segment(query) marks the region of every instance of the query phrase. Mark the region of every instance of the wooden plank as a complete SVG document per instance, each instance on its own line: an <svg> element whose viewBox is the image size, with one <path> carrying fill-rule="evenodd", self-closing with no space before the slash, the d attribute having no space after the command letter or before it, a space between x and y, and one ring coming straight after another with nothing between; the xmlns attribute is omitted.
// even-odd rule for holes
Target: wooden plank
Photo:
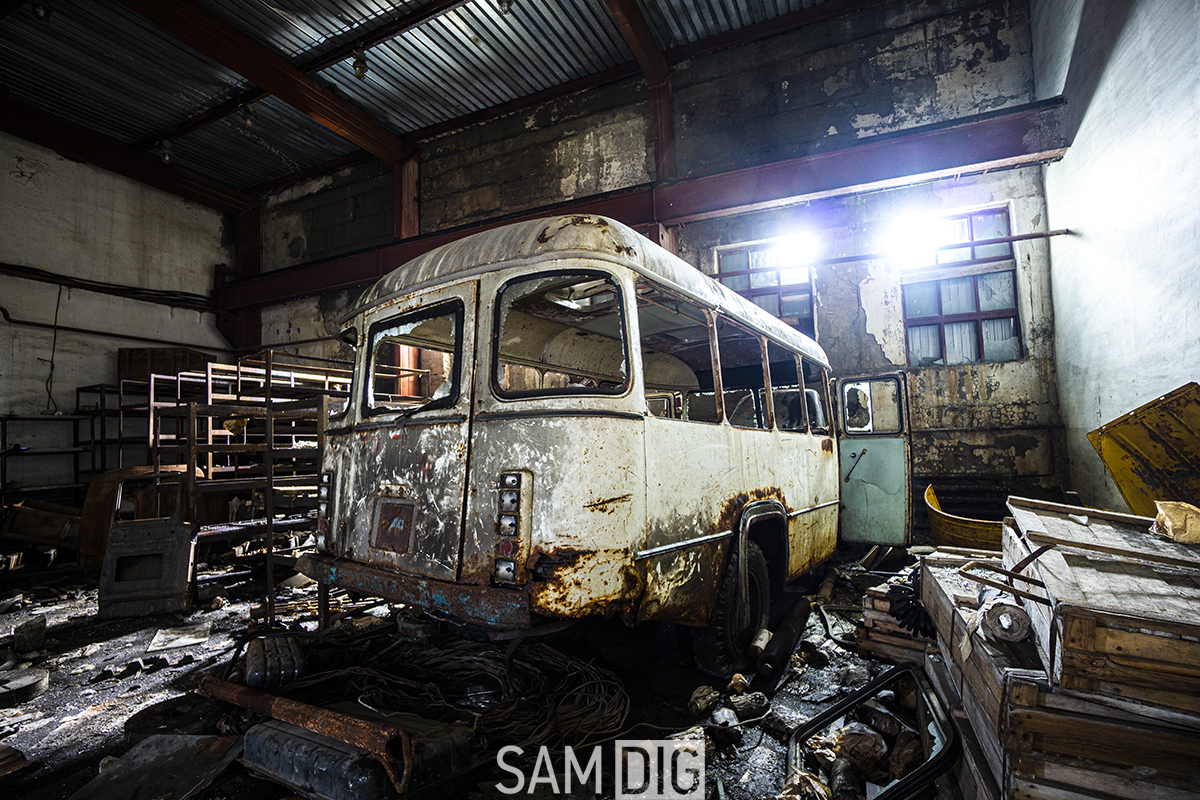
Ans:
<svg viewBox="0 0 1200 800"><path fill-rule="evenodd" d="M1079 549L1153 562L1184 569L1200 569L1200 561L1193 556L1181 557L1171 554L1141 550L1133 551L1127 548L1096 542L1087 542L1074 538L1070 538L1037 531L1026 531L1025 536L1031 543L1039 546L1049 544L1058 547Z"/></svg>
<svg viewBox="0 0 1200 800"><path fill-rule="evenodd" d="M1148 528L1154 522L1154 518L1126 514L1109 510L1059 504L1027 498L1011 496L1007 500L1008 508L1014 512L1018 509L1027 510L1031 513L1041 511L1064 515L1073 515L1083 516L1092 519L1100 519Z"/></svg>
<svg viewBox="0 0 1200 800"><path fill-rule="evenodd" d="M986 761L993 777L999 785L1003 786L1005 773L1005 757L1001 742L994 732L990 721L986 716L980 703L973 693L969 692L962 693L963 708L970 724L978 739Z"/></svg>
<svg viewBox="0 0 1200 800"><path fill-rule="evenodd" d="M1014 781L1014 787L1012 797L1016 800L1098 800L1120 800L1111 795L1082 794L1067 787L1063 787L1036 780L1018 779Z"/></svg>
<svg viewBox="0 0 1200 800"><path fill-rule="evenodd" d="M1106 794L1121 798L1137 798L1141 800L1200 800L1200 786L1185 780L1163 778L1168 784L1159 784L1152 778L1148 779L1145 772L1133 773L1085 759L1070 761L1047 757L1040 765L1040 777L1056 784L1073 787L1097 794Z"/></svg>
<svg viewBox="0 0 1200 800"><path fill-rule="evenodd" d="M1188 730L1200 730L1200 714L1163 706L1144 703L1129 699L1109 697L1092 692L1074 692L1058 686L1055 691L1040 691L1036 693L1033 703L1021 703L1021 705L1035 705L1053 710L1084 714L1132 724L1149 724L1162 727L1172 727L1184 732Z"/></svg>
<svg viewBox="0 0 1200 800"><path fill-rule="evenodd" d="M1172 637L1158 636L1104 627L1095 628L1093 646L1088 649L1101 653L1185 664L1200 664L1200 642L1184 640Z"/></svg>
<svg viewBox="0 0 1200 800"><path fill-rule="evenodd" d="M1200 696L1200 668L1175 663L1151 661L1146 659L1131 660L1127 663L1120 663L1112 658L1097 654L1065 649L1061 655L1063 672L1089 680L1138 686Z"/></svg>
<svg viewBox="0 0 1200 800"><path fill-rule="evenodd" d="M1094 691L1098 694L1108 695L1119 698L1125 698L1149 704L1162 706L1200 714L1200 697L1182 694L1168 690L1150 688L1097 680L1094 684Z"/></svg>
<svg viewBox="0 0 1200 800"><path fill-rule="evenodd" d="M1126 800L1118 795L1090 793L1082 793L1071 788L1049 783L1042 781L1019 778L1014 780L1013 792L1012 797L1016 800L1097 800Z"/></svg>
<svg viewBox="0 0 1200 800"><path fill-rule="evenodd" d="M1114 764L1149 768L1183 776L1200 777L1200 737L1184 735L1158 727L1113 722L1085 715L1036 709L1013 709L1009 716L1009 731L1034 733L1034 749L1059 755L1085 757Z"/></svg>

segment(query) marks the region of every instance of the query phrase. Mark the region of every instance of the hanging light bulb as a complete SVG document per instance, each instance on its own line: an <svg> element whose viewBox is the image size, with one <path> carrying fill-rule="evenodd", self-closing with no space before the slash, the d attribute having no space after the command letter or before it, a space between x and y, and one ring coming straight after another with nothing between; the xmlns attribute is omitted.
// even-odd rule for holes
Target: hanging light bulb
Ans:
<svg viewBox="0 0 1200 800"><path fill-rule="evenodd" d="M257 120L257 116L252 103L246 103L243 105L242 118L243 125L247 128L252 128L255 124Z"/></svg>
<svg viewBox="0 0 1200 800"><path fill-rule="evenodd" d="M513 0L498 0L498 6L501 13L506 15L510 13L513 2Z"/></svg>
<svg viewBox="0 0 1200 800"><path fill-rule="evenodd" d="M53 9L49 3L35 2L32 7L36 19L43 22L47 21L53 12Z"/></svg>
<svg viewBox="0 0 1200 800"><path fill-rule="evenodd" d="M172 159L172 144L170 140L166 140L160 143L160 157L164 164L170 164Z"/></svg>
<svg viewBox="0 0 1200 800"><path fill-rule="evenodd" d="M369 70L365 51L360 42L353 52L354 58L352 65L354 71L355 77L360 80L364 80Z"/></svg>

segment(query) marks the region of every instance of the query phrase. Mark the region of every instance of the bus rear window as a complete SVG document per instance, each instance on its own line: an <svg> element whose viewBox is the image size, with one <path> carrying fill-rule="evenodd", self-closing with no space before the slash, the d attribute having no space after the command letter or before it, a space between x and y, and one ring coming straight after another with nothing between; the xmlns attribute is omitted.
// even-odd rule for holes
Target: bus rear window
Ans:
<svg viewBox="0 0 1200 800"><path fill-rule="evenodd" d="M408 412L451 405L457 393L458 366L463 320L462 303L455 301L419 310L374 324L370 332L370 366L367 389L367 410L370 415L404 410Z"/></svg>
<svg viewBox="0 0 1200 800"><path fill-rule="evenodd" d="M599 273L555 272L507 283L499 293L492 382L499 397L522 397L576 394L622 394L629 386L629 369L620 290L613 279Z"/></svg>

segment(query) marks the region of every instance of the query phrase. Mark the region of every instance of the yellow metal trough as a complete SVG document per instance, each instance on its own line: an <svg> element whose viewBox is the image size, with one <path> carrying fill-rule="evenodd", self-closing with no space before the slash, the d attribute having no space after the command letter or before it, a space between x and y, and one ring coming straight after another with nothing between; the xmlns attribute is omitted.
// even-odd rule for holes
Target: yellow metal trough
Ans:
<svg viewBox="0 0 1200 800"><path fill-rule="evenodd" d="M943 512L932 484L927 487L924 496L934 540L941 545L976 549L1001 550L1002 523L961 517Z"/></svg>

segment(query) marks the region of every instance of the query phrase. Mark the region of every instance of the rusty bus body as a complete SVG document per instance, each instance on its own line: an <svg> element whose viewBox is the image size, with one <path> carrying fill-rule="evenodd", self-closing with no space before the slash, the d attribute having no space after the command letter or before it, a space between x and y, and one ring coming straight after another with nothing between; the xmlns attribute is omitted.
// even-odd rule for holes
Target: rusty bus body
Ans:
<svg viewBox="0 0 1200 800"><path fill-rule="evenodd" d="M380 279L345 320L346 340L357 342L355 378L348 407L330 425L324 462L318 554L302 560L302 571L320 580L497 629L523 629L547 620L616 614L630 624L653 620L712 627L731 585L744 605L759 552L775 591L824 562L836 549L839 481L828 395L828 361L817 344L632 230L602 217L572 216L512 224L441 247ZM741 629L755 621L739 611Z"/></svg>

